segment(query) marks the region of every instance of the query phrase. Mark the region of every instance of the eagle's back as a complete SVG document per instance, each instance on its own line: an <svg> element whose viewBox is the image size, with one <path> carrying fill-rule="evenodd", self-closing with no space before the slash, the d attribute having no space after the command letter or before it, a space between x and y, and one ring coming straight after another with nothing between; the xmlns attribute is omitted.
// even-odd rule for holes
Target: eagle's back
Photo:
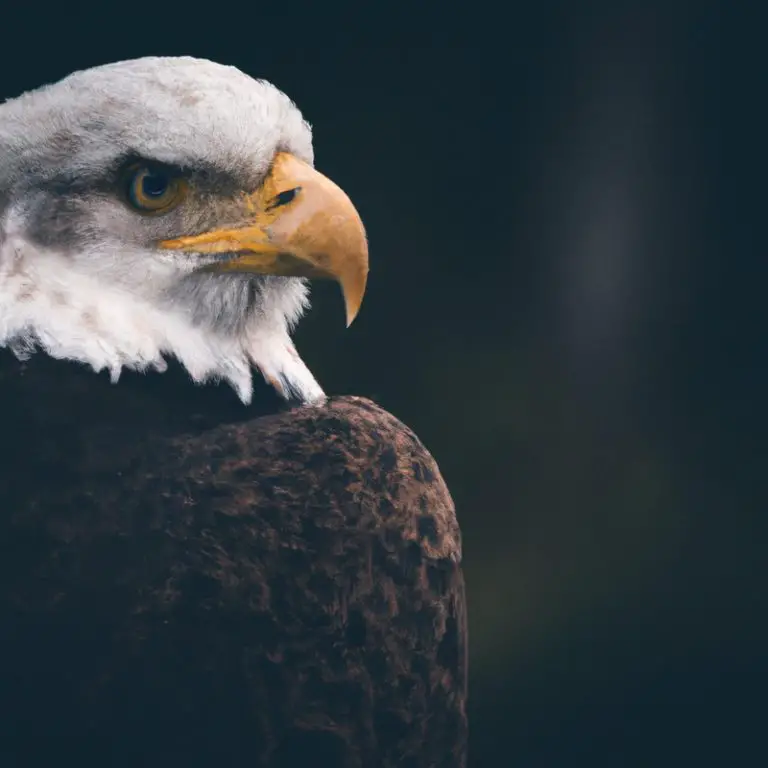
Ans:
<svg viewBox="0 0 768 768"><path fill-rule="evenodd" d="M0 590L4 617L0 693L5 733L0 738L1 763L23 767L65 755L81 766L383 766L463 766L466 747L466 624L460 536L451 499L432 457L409 429L369 400L342 397L320 406L304 407L246 420L150 434L133 443L109 424L52 426L39 456L18 447L0 480L4 493ZM5 434L3 452L10 457L15 443L34 444L34 437Z"/></svg>

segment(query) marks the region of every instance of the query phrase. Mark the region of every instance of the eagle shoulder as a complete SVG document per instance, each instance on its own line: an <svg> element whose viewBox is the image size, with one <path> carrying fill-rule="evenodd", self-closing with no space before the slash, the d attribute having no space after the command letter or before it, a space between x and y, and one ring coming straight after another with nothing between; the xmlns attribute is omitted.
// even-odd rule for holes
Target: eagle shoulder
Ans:
<svg viewBox="0 0 768 768"><path fill-rule="evenodd" d="M347 709L357 711L356 739L365 766L381 759L383 765L464 765L466 741L466 620L460 534L453 501L433 457L410 429L376 404L360 397L344 397L216 430L216 453L220 458L198 477L193 497L239 523L225 539L226 525L218 525L220 548L206 571L221 586L238 583L251 593L247 600L274 643L267 649L261 637L259 649L275 660L283 693L273 692L273 701L293 690L293 701L302 703L291 715L289 749L317 753L319 734L336 739L339 760L349 727ZM205 451L188 440L180 449L193 462ZM309 638L302 655L289 639L303 633ZM245 604L244 592L235 602Z"/></svg>

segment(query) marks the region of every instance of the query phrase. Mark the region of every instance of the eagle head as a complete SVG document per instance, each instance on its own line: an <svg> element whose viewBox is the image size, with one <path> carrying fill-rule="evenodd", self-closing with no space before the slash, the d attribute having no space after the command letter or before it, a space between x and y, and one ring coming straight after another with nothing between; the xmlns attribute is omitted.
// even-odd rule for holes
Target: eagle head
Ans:
<svg viewBox="0 0 768 768"><path fill-rule="evenodd" d="M0 105L0 343L22 358L37 350L107 371L116 382L122 369L164 371L166 356L176 357L197 383L217 378L229 382L246 404L252 397L251 369L255 366L283 396L307 402L323 398L322 390L296 351L289 333L308 305L307 278L331 278L341 283L349 324L356 315L364 293L368 269L367 241L360 217L342 189L313 169L312 131L290 99L269 83L253 79L234 68L196 59L152 57L88 69Z"/></svg>

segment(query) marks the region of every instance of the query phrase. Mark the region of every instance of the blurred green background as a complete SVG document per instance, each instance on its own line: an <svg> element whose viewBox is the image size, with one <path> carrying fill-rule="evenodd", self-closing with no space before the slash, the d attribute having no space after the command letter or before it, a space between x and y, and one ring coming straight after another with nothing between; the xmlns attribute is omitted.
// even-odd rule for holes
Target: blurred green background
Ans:
<svg viewBox="0 0 768 768"><path fill-rule="evenodd" d="M470 613L472 766L557 766L583 761L595 766L739 764L759 746L761 719L751 697L762 696L764 515L765 419L760 407L768 381L763 351L765 262L756 263L748 209L756 188L734 183L723 151L724 97L740 84L749 99L748 68L735 81L725 78L720 14L716 4L563 3L509 5L505 16L464 13L447 24L445 14L416 6L400 21L381 5L371 33L362 31L363 17L305 19L303 6L285 7L283 18L256 4L180 11L131 7L78 16L71 8L50 23L21 60L7 48L0 52L2 96L10 96L85 66L148 54L191 54L230 63L278 85L296 101L314 127L317 166L351 194L368 227L372 264L369 293L358 321L347 331L334 285L315 288L315 307L298 332L300 351L329 392L371 396L414 428L435 455L454 496L463 530ZM735 146L750 151L746 121ZM730 213L740 220L731 232L722 224Z"/></svg>

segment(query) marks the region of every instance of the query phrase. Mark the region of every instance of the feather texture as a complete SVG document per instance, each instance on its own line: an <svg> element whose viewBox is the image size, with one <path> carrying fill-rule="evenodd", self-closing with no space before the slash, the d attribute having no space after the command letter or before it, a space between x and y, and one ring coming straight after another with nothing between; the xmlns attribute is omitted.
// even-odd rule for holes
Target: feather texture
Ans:
<svg viewBox="0 0 768 768"><path fill-rule="evenodd" d="M253 418L226 387L178 387L182 371L126 377L116 388L84 367L37 357L22 366L6 351L0 381L7 393L24 392L28 401L3 399L3 439L0 606L5 617L0 692L7 732L0 741L0 761L13 766L46 764L60 753L79 766L384 766L463 766L466 747L466 625L460 537L452 501L433 459L410 429L367 399L341 398ZM31 425L20 406L41 402L34 441L20 439L18 430ZM176 392L175 406L162 399L165 392Z"/></svg>

